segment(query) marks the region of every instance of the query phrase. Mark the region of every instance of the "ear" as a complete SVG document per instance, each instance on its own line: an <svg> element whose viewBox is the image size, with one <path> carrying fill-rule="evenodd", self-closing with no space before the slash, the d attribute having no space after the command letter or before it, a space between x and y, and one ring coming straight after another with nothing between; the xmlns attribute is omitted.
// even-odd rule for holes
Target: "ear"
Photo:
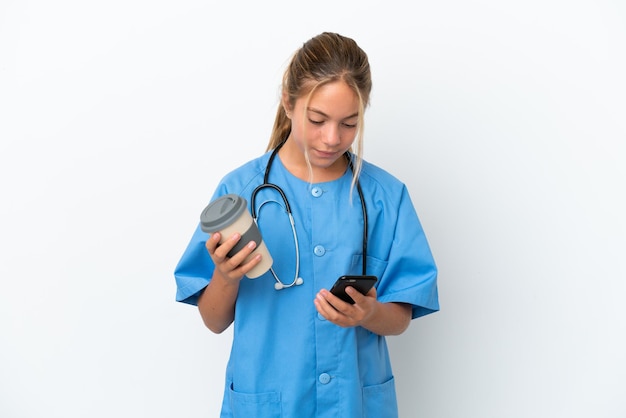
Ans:
<svg viewBox="0 0 626 418"><path fill-rule="evenodd" d="M291 119L292 109L293 111L291 104L290 105L288 94L283 90L281 97L281 103L286 114L287 118Z"/></svg>

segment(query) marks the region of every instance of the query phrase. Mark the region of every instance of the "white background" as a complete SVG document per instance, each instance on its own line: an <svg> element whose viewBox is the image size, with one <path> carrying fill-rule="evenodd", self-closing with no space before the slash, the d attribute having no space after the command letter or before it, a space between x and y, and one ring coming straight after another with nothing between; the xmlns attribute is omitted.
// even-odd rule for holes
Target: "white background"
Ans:
<svg viewBox="0 0 626 418"><path fill-rule="evenodd" d="M283 67L300 43L326 29L354 37L370 56L374 82L371 107L367 112L365 157L406 181L439 265L441 312L413 322L407 333L390 339L402 417L436 418L622 418L626 416L626 266L626 116L626 6L622 0L439 1L435 2L374 1L248 2L114 0L105 2L3 0L0 4L0 418L213 417L218 415L231 334L214 335L204 328L195 308L174 302L174 268L217 181L227 171L264 151L272 124Z"/></svg>

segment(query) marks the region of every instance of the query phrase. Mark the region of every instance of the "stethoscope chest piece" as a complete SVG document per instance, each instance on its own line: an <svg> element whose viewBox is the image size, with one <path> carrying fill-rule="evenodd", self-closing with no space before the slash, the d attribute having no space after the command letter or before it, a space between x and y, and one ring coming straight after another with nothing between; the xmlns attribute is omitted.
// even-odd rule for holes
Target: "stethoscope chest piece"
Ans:
<svg viewBox="0 0 626 418"><path fill-rule="evenodd" d="M288 285L283 284L278 278L276 274L274 272L274 277L277 282L274 284L275 290L281 290L285 288L291 287L295 285L297 286L301 285L305 282L304 281L301 277L297 277L294 282Z"/></svg>

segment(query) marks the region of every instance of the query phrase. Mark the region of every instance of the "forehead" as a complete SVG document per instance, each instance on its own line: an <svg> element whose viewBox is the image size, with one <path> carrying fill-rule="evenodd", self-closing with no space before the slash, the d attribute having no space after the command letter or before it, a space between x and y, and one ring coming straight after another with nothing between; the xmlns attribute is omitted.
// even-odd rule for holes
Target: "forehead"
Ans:
<svg viewBox="0 0 626 418"><path fill-rule="evenodd" d="M334 81L319 86L310 93L298 99L295 106L306 106L307 110L319 112L323 113L329 116L346 117L358 114L359 104L359 100L357 94L343 81Z"/></svg>

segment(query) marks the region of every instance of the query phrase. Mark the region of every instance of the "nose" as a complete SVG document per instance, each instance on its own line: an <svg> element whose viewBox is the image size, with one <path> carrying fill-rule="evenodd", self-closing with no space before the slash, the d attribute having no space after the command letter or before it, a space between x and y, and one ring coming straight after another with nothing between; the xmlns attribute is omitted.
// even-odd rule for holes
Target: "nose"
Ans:
<svg viewBox="0 0 626 418"><path fill-rule="evenodd" d="M324 132L323 137L323 141L325 145L331 146L335 146L341 144L341 135L339 127L333 124L329 124L326 128L327 128Z"/></svg>

